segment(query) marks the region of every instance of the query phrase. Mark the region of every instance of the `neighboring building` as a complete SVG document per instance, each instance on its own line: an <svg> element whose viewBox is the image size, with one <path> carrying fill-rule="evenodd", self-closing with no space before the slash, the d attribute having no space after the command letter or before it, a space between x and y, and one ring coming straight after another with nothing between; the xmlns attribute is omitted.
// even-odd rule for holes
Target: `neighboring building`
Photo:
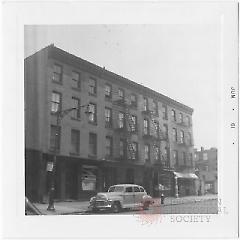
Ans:
<svg viewBox="0 0 240 240"><path fill-rule="evenodd" d="M118 183L134 183L144 186L150 194L157 196L159 187L170 195L190 195L196 193L195 181L197 177L194 173L192 118L193 109L152 90L64 51L54 46L50 45L25 59L25 136L26 158L26 195L35 201L41 201L48 196L49 182L51 163L57 149L57 158L55 184L55 198L62 199L72 199L87 198L96 192L106 190L110 185ZM73 107L78 108L64 117L57 129L56 116L56 111L62 111ZM86 108L80 106L89 104L86 115Z"/></svg>
<svg viewBox="0 0 240 240"><path fill-rule="evenodd" d="M217 148L205 149L202 146L200 151L197 151L197 149L195 149L195 153L194 155L197 174L198 175L200 180L201 185L200 183L199 193L203 194L208 193L214 193L214 194L218 193L218 183L217 162Z"/></svg>

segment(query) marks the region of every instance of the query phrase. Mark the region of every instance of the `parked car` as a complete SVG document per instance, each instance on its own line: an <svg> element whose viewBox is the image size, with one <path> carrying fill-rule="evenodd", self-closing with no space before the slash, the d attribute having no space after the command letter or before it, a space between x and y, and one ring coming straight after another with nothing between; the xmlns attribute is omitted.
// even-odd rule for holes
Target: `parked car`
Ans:
<svg viewBox="0 0 240 240"><path fill-rule="evenodd" d="M90 203L89 210L95 211L104 210L110 210L115 213L116 213L123 209L137 208L147 210L151 204L155 203L154 202L151 196L149 196L143 187L138 185L132 184L117 184L119 185L114 185L109 188L107 192L101 192L99 193L95 196L90 199Z"/></svg>

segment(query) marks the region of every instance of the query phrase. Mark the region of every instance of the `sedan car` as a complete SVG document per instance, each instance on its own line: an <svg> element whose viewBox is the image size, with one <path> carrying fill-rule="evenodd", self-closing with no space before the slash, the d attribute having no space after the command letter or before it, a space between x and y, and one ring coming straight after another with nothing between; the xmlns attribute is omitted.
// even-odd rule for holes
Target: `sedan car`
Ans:
<svg viewBox="0 0 240 240"><path fill-rule="evenodd" d="M149 196L143 187L138 185L132 184L117 184L119 185L114 185L109 188L107 192L101 192L99 193L95 196L90 199L90 203L89 210L95 211L104 210L110 210L115 213L116 213L123 209L137 208L146 210L147 209L148 209L150 205L154 203L154 202L151 196Z"/></svg>

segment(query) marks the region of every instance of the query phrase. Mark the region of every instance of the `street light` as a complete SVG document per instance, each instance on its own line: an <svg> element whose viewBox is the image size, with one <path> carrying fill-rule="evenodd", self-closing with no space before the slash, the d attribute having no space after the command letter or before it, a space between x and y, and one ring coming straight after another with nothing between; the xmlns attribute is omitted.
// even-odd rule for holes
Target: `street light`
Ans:
<svg viewBox="0 0 240 240"><path fill-rule="evenodd" d="M57 145L58 138L59 132L59 127L61 124L61 120L72 111L75 110L85 107L88 109L84 112L87 114L91 114L89 107L89 103L85 105L80 106L77 108L71 108L61 111L57 111L54 113L57 117L57 121L54 146L54 151L52 167L50 169L51 173L52 172L50 176L51 176L49 194L49 204L47 210L50 211L55 211L54 202L55 183L55 173L56 169L57 151L58 150Z"/></svg>

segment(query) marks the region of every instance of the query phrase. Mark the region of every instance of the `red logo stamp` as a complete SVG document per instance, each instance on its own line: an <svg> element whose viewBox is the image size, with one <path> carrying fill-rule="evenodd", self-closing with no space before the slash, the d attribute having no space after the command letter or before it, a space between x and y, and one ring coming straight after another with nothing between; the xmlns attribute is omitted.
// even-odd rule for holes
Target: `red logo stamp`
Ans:
<svg viewBox="0 0 240 240"><path fill-rule="evenodd" d="M160 223L163 221L164 215L161 214L161 200L159 199L155 199L153 204L151 205L149 209L143 208L145 207L138 208L138 211L134 215L137 219L142 225L150 225L158 223Z"/></svg>

